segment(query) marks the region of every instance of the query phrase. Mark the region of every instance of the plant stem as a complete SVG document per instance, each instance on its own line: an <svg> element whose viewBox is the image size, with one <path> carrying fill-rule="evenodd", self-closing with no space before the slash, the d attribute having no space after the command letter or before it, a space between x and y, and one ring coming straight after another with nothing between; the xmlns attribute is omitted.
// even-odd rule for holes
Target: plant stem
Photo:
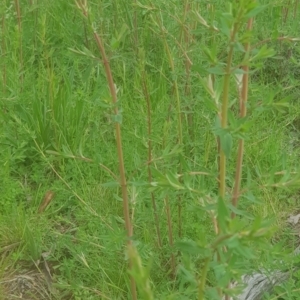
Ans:
<svg viewBox="0 0 300 300"><path fill-rule="evenodd" d="M202 275L199 281L198 292L198 300L204 300L204 295L206 280L207 275L208 271L209 264L211 257L207 257L205 260L204 265L202 271Z"/></svg>
<svg viewBox="0 0 300 300"><path fill-rule="evenodd" d="M163 36L163 41L168 58L172 74L174 78L173 83L173 91L175 94L176 104L178 128L178 144L181 145L183 140L182 133L182 128L181 107L179 91L176 75L175 77L175 69L174 61L172 57L171 51L167 42L167 40L165 34L165 30L163 26L159 20L160 29ZM178 208L178 236L181 237L182 235L182 200L180 194L178 194L178 200L177 198ZM183 173L182 172L182 165L180 161L179 163L179 174Z"/></svg>
<svg viewBox="0 0 300 300"><path fill-rule="evenodd" d="M289 12L289 8L291 3L291 0L289 0L286 6L283 6L282 11L282 16L283 14L282 19L283 24L285 24L286 23Z"/></svg>
<svg viewBox="0 0 300 300"><path fill-rule="evenodd" d="M138 33L138 29L137 12L137 0L134 0L133 2L135 7L134 8L133 24L134 28L134 48L137 55L138 53L138 46L139 42Z"/></svg>
<svg viewBox="0 0 300 300"><path fill-rule="evenodd" d="M15 5L17 16L18 25L19 37L19 43L20 51L19 49L20 67L20 73L21 89L22 91L23 79L23 58L22 35L21 15L20 5L19 0L15 0Z"/></svg>
<svg viewBox="0 0 300 300"><path fill-rule="evenodd" d="M133 232L133 228L131 223L129 207L129 202L127 188L127 184L125 170L122 145L121 128L119 122L115 122L115 127L117 148L119 164L120 182L121 189L122 193L123 205L123 210L125 223L125 227L127 235L127 245L128 251L133 247L132 240ZM105 49L103 45L102 40L95 30L94 30L93 34L98 48L101 54L106 76L109 87L110 93L112 98L112 102L114 109L114 114L117 116L119 113L117 105L117 94L109 62L106 55ZM80 2L79 0L76 4L86 18L88 18L88 12L87 1ZM131 284L131 295L133 300L137 300L137 296L136 283L133 276L130 274ZM129 271L132 271L134 261L131 257L129 260Z"/></svg>
<svg viewBox="0 0 300 300"><path fill-rule="evenodd" d="M240 190L241 177L242 171L243 158L244 148L244 139L240 139L239 141L238 152L238 156L236 166L235 183L233 193L232 202L233 207L237 207ZM249 80L249 67L246 65L242 67L242 68L244 72L242 80L242 88L240 98L240 117L242 118L246 117L247 111L248 90ZM247 30L251 31L253 24L253 20L252 18L248 20L247 29ZM245 52L247 56L250 50L250 44L249 42L245 44ZM230 217L234 218L235 217L235 213L233 211Z"/></svg>
<svg viewBox="0 0 300 300"><path fill-rule="evenodd" d="M190 5L189 0L185 0L184 7L184 12L182 28L183 40L183 44L182 48L187 52L190 44L190 27L187 23L185 25L187 16L190 10ZM185 78L184 91L186 98L191 94L191 87L190 76L191 62L188 58L186 53L185 58ZM193 141L194 137L193 120L193 104L189 103L186 108L188 112L187 119L188 133L191 141Z"/></svg>
<svg viewBox="0 0 300 300"><path fill-rule="evenodd" d="M170 209L170 206L168 196L165 199L166 210L168 227L168 234L169 244L172 249L173 247L173 236L172 221ZM175 256L173 252L171 254L171 268L172 276L174 279L176 270L175 267Z"/></svg>
<svg viewBox="0 0 300 300"><path fill-rule="evenodd" d="M151 162L152 160L152 142L151 138L152 132L151 111L151 102L146 80L146 75L144 69L142 72L142 86L147 105L148 129L148 161ZM157 211L157 206L153 190L151 193L151 198L154 216L158 242L159 249L160 248L162 247L162 243L160 230L160 226L159 217ZM151 166L150 162L147 166L148 173L148 177L149 185L152 181L152 177Z"/></svg>
<svg viewBox="0 0 300 300"><path fill-rule="evenodd" d="M6 56L6 50L5 35L6 30L5 21L5 17L3 14L2 19L2 49L3 57L5 60ZM6 96L6 63L4 63L3 66L3 82L2 87L3 95Z"/></svg>
<svg viewBox="0 0 300 300"><path fill-rule="evenodd" d="M233 53L234 49L233 44L238 28L237 24L235 22L231 36L229 44L229 50L226 67L224 80L223 91L222 106L221 113L220 118L221 116L221 126L224 130L225 129L227 128L228 118L228 103L230 83L231 71L231 66L233 57ZM221 144L220 151L220 166L219 164L220 172L219 195L220 197L225 198L226 183L226 157Z"/></svg>
<svg viewBox="0 0 300 300"><path fill-rule="evenodd" d="M127 190L127 184L126 180L124 163L122 143L120 123L116 122L115 123L116 139L118 155L119 162L120 182L122 192L123 204L123 209L128 241L127 240L128 247L132 247L132 241L131 239L133 235L133 230L130 218L129 205L128 195ZM95 31L94 36L98 47L101 53L102 58L109 87L112 98L112 102L114 106L114 111L115 115L118 115L117 99L117 95L110 67L101 38ZM132 275L131 278L131 289L132 299L137 300L136 284ZM129 265L129 269L132 270L132 260L130 259Z"/></svg>
<svg viewBox="0 0 300 300"><path fill-rule="evenodd" d="M227 65L226 63L223 91L222 106L220 118L221 118L221 125L222 129L226 129L228 122L228 103L230 84L231 71L232 59L233 61L234 44L235 38L239 28L238 19L234 24L233 28L229 42L229 51L227 59ZM224 152L222 148L221 140L218 138L218 145L220 153L219 170L219 196L223 199L225 199L226 183L226 157ZM219 234L223 233L222 232L220 227L217 223L218 233ZM223 293L219 287L218 292L221 298ZM220 261L220 257L218 254L218 261ZM226 294L225 296L225 300L228 300Z"/></svg>

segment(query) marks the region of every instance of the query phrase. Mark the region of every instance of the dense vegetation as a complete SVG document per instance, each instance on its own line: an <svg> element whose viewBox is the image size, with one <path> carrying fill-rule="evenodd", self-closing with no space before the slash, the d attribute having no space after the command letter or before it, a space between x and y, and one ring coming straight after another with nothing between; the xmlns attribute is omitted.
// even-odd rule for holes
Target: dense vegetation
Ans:
<svg viewBox="0 0 300 300"><path fill-rule="evenodd" d="M288 257L297 243L284 224L288 215L298 209L297 188L300 183L298 174L299 118L299 21L298 0L189 1L165 1L159 0L127 1L123 0L101 1L4 1L0 3L1 21L0 99L1 103L0 164L0 299L15 299L21 295L26 299L219 299L224 295L238 294L238 289L229 289L229 283L260 268L275 270L283 260L285 268L292 268L296 262ZM297 299L297 272L294 277L274 291L284 299ZM26 278L36 283L21 292L19 287ZM138 296L133 295L136 284Z"/></svg>

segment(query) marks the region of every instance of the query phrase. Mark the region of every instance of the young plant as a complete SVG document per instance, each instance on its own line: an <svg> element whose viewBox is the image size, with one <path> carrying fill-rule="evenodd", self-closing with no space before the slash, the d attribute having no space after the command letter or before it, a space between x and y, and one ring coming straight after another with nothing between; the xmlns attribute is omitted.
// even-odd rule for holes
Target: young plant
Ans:
<svg viewBox="0 0 300 300"><path fill-rule="evenodd" d="M112 72L110 66L104 47L102 40L94 29L93 35L96 43L101 55L110 92L112 98L112 104L114 108L114 113L116 118L115 125L116 139L117 149L119 164L120 184L122 192L123 204L123 210L124 214L125 226L127 234L127 243L128 251L132 251L133 243L132 245L133 227L131 221L129 203L127 188L127 184L124 163L122 143L121 129L120 122L116 119L119 117L119 113L116 88L113 79ZM75 3L81 11L84 17L88 19L88 6L87 1L79 1ZM133 276L131 276L131 295L133 300L137 300L136 284ZM133 258L130 254L129 263L129 270L131 271L133 267Z"/></svg>

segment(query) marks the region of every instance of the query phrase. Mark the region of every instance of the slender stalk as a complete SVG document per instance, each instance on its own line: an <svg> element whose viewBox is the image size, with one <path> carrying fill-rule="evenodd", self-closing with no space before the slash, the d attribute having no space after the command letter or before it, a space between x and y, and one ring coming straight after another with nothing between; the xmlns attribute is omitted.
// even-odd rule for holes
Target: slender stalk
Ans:
<svg viewBox="0 0 300 300"><path fill-rule="evenodd" d="M115 122L116 139L118 155L119 162L120 182L122 192L124 217L128 240L128 247L132 247L132 241L131 239L133 235L133 229L130 218L129 205L128 195L127 190L127 185L125 171L123 153L121 133L121 128L119 123ZM100 37L95 31L94 33L94 37L96 41L98 47L101 53L105 70L106 75L109 86L110 92L112 97L112 101L114 105L114 111L115 115L118 115L117 99L117 95L109 63L107 59L106 53ZM131 275L131 290L133 300L137 299L136 285L133 277ZM131 259L129 265L130 271L132 268L132 260Z"/></svg>
<svg viewBox="0 0 300 300"><path fill-rule="evenodd" d="M95 163L96 162L92 159L82 156L76 156L72 154L68 155L65 155L55 151L49 150L45 152L52 155L63 156L71 159L80 160L87 162ZM117 175L112 172L109 168L104 165L100 163L97 164L108 173L116 180L118 180L118 179Z"/></svg>
<svg viewBox="0 0 300 300"><path fill-rule="evenodd" d="M294 18L296 18L298 9L299 0L296 0L294 6Z"/></svg>
<svg viewBox="0 0 300 300"><path fill-rule="evenodd" d="M225 71L223 90L222 104L220 117L221 119L221 127L226 130L228 123L228 113L229 91L230 87L231 67L233 58L234 48L234 42L238 31L240 27L239 20L239 16L237 16L237 19L233 26L229 43L229 51ZM219 196L225 200L226 184L226 157L219 139L218 144L220 152L219 169ZM217 223L217 228L219 236L222 232L220 226ZM218 289L218 293L221 299L223 293L219 287ZM228 295L225 295L225 300L229 300ZM220 257L218 254L217 257L218 261L220 261ZM223 250L226 251L226 249Z"/></svg>
<svg viewBox="0 0 300 300"><path fill-rule="evenodd" d="M118 0L114 0L112 1L113 13L113 20L114 20L113 24L114 28L119 28L119 20L118 15L119 17L118 6Z"/></svg>
<svg viewBox="0 0 300 300"><path fill-rule="evenodd" d="M181 144L182 144L182 126L180 102L180 98L178 84L176 79L174 79L173 84L173 88L175 95L177 112L178 128L178 143ZM170 49L168 45L165 36L164 38L164 42L168 57L172 73L173 73L174 76L175 71L175 67L173 58L172 57Z"/></svg>
<svg viewBox="0 0 300 300"><path fill-rule="evenodd" d="M137 12L137 0L135 0L133 1L134 5L134 14L133 18L134 34L134 44L136 53L137 55L138 49L138 44L139 40L138 35L138 29Z"/></svg>
<svg viewBox="0 0 300 300"><path fill-rule="evenodd" d="M37 9L32 9L32 18L34 21L33 20L34 25L33 25L35 29L34 29L35 31L33 35L34 42L33 43L35 51L37 49L38 35L37 30L38 32L38 16L39 8L35 8ZM34 4L32 0L29 1L30 6L33 6Z"/></svg>
<svg viewBox="0 0 300 300"><path fill-rule="evenodd" d="M2 50L3 56L5 59L6 55L6 48L5 35L6 30L5 21L5 15L3 15L2 18ZM2 88L3 94L5 97L6 93L6 63L3 63L3 79Z"/></svg>
<svg viewBox="0 0 300 300"><path fill-rule="evenodd" d="M205 300L204 295L206 280L209 267L209 263L211 259L211 257L207 257L205 260L204 265L202 269L202 272L198 288L198 300Z"/></svg>
<svg viewBox="0 0 300 300"><path fill-rule="evenodd" d="M87 29L87 25L84 19L83 20L84 33L85 39L85 45L89 50L90 45L89 47L88 33Z"/></svg>
<svg viewBox="0 0 300 300"><path fill-rule="evenodd" d="M151 102L146 80L146 75L144 69L142 72L142 87L144 95L146 100L147 105L147 109L148 137L148 161L151 162L152 160L152 142L151 138L152 132L151 109ZM151 198L153 210L155 221L156 230L159 248L163 247L162 246L162 243L160 230L160 226L159 217L157 211L157 207L154 192L151 192ZM147 166L148 174L148 179L149 183L152 183L152 177L151 166L150 162Z"/></svg>
<svg viewBox="0 0 300 300"><path fill-rule="evenodd" d="M167 216L168 230L168 234L169 244L172 249L173 247L173 234L172 221L170 207L168 196L165 199L166 212ZM171 273L173 278L174 278L176 273L175 260L175 256L173 252L171 254Z"/></svg>
<svg viewBox="0 0 300 300"><path fill-rule="evenodd" d="M128 194L127 189L127 185L123 155L122 140L120 123L115 121L116 142L117 146L118 158L119 162L120 184L122 193L123 205L123 210L125 223L125 227L127 234L127 245L128 251L133 247L132 240L133 233L133 229L130 217L129 202ZM117 94L110 66L101 37L94 30L93 34L98 48L101 54L106 76L109 87L110 93L112 98L112 102L114 109L114 114L117 116L119 113L117 105ZM137 300L137 296L136 283L132 275L130 276L131 282L131 295L133 300ZM88 17L87 1L85 0L82 2L76 2L78 7L82 12L84 16ZM131 256L129 260L129 271L132 271L134 262Z"/></svg>
<svg viewBox="0 0 300 300"><path fill-rule="evenodd" d="M176 104L178 128L178 145L182 145L183 140L182 129L181 106L181 104L179 90L178 83L175 74L175 66L173 58L165 35L165 31L166 31L161 22L162 21L158 19L158 23L160 27L161 33L163 37L163 41L169 62L172 74L175 77L173 81L173 92L175 95ZM178 204L178 236L181 237L182 235L182 200L180 195L179 193L177 202ZM180 161L179 163L179 172L181 175L182 171L182 166Z"/></svg>
<svg viewBox="0 0 300 300"><path fill-rule="evenodd" d="M238 155L236 167L235 182L233 193L232 202L233 207L237 207L240 190L241 177L242 171L243 158L244 148L244 139L240 139L239 142L238 151ZM242 88L240 98L240 117L242 118L246 117L247 111L248 90L249 80L249 68L247 65L242 67L242 68L244 72L242 80ZM252 30L253 23L253 19L252 18L248 20L247 29L248 31ZM250 49L250 44L249 42L245 44L245 51L246 55L249 53ZM233 219L235 217L235 213L233 211L231 215Z"/></svg>
<svg viewBox="0 0 300 300"><path fill-rule="evenodd" d="M190 27L187 23L185 25L187 16L190 10L190 4L189 0L185 0L184 9L184 15L182 24L183 30L182 29L183 37L183 47L182 47L187 53L190 43ZM191 67L191 62L188 58L186 54L185 57L185 63L184 61L185 67L185 76L184 93L187 98L191 93L190 71ZM187 107L188 114L187 117L188 133L191 140L193 140L194 135L193 124L193 110L192 103L190 103Z"/></svg>
<svg viewBox="0 0 300 300"><path fill-rule="evenodd" d="M23 58L22 35L21 15L20 5L19 0L15 0L15 5L17 16L18 25L19 37L19 50L20 68L20 74L21 88L22 90L23 80Z"/></svg>
<svg viewBox="0 0 300 300"><path fill-rule="evenodd" d="M209 268L209 264L211 260L211 256L209 256L205 258L204 265L202 268L202 272L201 277L199 280L198 287L198 300L204 300L205 285L206 285L207 276ZM215 253L219 256L219 253L218 248L223 241L232 237L232 234L225 234L223 235L219 235L216 239L216 240L211 243L210 248L212 250L212 254ZM221 300L222 298L222 293L220 294L219 292L220 298Z"/></svg>
<svg viewBox="0 0 300 300"><path fill-rule="evenodd" d="M289 8L291 3L291 0L289 0L286 6L282 8L282 16L283 14L282 18L283 24L285 24L287 20L289 12Z"/></svg>
<svg viewBox="0 0 300 300"><path fill-rule="evenodd" d="M234 207L238 207L237 206L240 190L241 177L242 171L243 158L244 148L244 139L240 139L239 141L238 150L238 155L236 165L235 180L232 199L232 203ZM243 74L242 83L242 89L240 93L240 117L242 118L246 116L246 112L247 112L246 108L248 93L248 75L249 67L247 66L243 66L242 69L246 72ZM247 27L248 30L251 30L253 22L253 19L249 19ZM245 46L246 57L249 52L250 48L250 43L247 43ZM235 218L235 214L233 211L231 214L231 218ZM229 300L231 298L227 295L225 295L225 300ZM237 88L240 89L240 87Z"/></svg>
<svg viewBox="0 0 300 300"><path fill-rule="evenodd" d="M165 199L166 212L167 216L168 230L168 235L169 243L171 250L173 247L173 229L172 218L169 200L168 195ZM176 273L175 256L173 252L172 251L171 256L171 273L174 278ZM169 135L169 132L164 131L163 139L162 144L162 148L165 149L167 140ZM168 114L168 122L170 121L169 118L170 118L170 114Z"/></svg>
<svg viewBox="0 0 300 300"><path fill-rule="evenodd" d="M223 129L227 128L228 120L228 103L230 84L231 71L231 67L233 56L234 49L233 44L236 35L238 30L238 27L237 22L234 26L231 36L229 50L226 67L225 72L224 82L223 89L223 93L221 113L220 118L221 116L221 125ZM226 183L225 179L226 175L226 157L224 152L220 146L220 166L219 164L220 172L219 176L220 174L219 180L220 178L219 192L219 196L223 198L225 197Z"/></svg>

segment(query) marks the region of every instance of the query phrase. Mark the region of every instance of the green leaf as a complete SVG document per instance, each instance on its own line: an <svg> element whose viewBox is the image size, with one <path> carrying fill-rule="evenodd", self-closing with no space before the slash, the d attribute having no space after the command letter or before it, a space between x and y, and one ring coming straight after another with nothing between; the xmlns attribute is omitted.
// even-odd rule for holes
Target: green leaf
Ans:
<svg viewBox="0 0 300 300"><path fill-rule="evenodd" d="M245 53L245 49L243 45L239 42L235 42L234 45L234 50L238 52Z"/></svg>
<svg viewBox="0 0 300 300"><path fill-rule="evenodd" d="M122 199L119 195L115 194L113 195L114 199L116 199L118 201L122 202L123 201L123 197ZM119 219L123 221L121 222L124 222L122 218Z"/></svg>
<svg viewBox="0 0 300 300"><path fill-rule="evenodd" d="M203 101L206 108L211 111L216 113L218 112L218 108L217 104L213 101L214 100L210 98L206 99L208 98L204 98ZM202 98L201 99L202 101Z"/></svg>
<svg viewBox="0 0 300 300"><path fill-rule="evenodd" d="M245 18L248 18L246 19L254 17L260 13L269 6L267 5L262 5L258 4L257 6L252 9L248 12L247 13L245 16Z"/></svg>
<svg viewBox="0 0 300 300"><path fill-rule="evenodd" d="M232 137L230 133L228 132L224 133L226 134L221 134L220 136L220 140L221 148L227 158L231 157L230 156L231 151L232 147Z"/></svg>
<svg viewBox="0 0 300 300"><path fill-rule="evenodd" d="M191 66L191 70L196 72L200 74L206 73L206 69L202 64L198 64L196 63Z"/></svg>
<svg viewBox="0 0 300 300"><path fill-rule="evenodd" d="M269 48L268 49L266 45L263 45L259 50L255 50L256 52L256 54L248 60L251 62L256 61L254 60L259 60L268 58L273 57L276 53L273 49Z"/></svg>
<svg viewBox="0 0 300 300"><path fill-rule="evenodd" d="M122 115L120 112L117 114L112 115L112 121L116 122L117 123L122 124Z"/></svg>
<svg viewBox="0 0 300 300"><path fill-rule="evenodd" d="M120 183L116 181L110 181L112 182L108 182L101 184L103 187L119 187L120 185Z"/></svg>
<svg viewBox="0 0 300 300"><path fill-rule="evenodd" d="M128 30L128 27L124 22L120 30L120 31L116 36L112 38L111 42L111 46L113 50L115 50L119 48L121 43L125 38L127 34Z"/></svg>
<svg viewBox="0 0 300 300"><path fill-rule="evenodd" d="M224 233L227 232L227 227L229 215L229 211L227 207L223 198L222 197L218 197L217 208L217 217L220 230Z"/></svg>
<svg viewBox="0 0 300 300"><path fill-rule="evenodd" d="M162 156L165 158L180 154L182 151L182 146L178 144L174 145L173 143L168 143L163 150Z"/></svg>
<svg viewBox="0 0 300 300"><path fill-rule="evenodd" d="M210 254L210 250L206 248L202 247L199 246L196 242L192 240L187 240L189 241L180 241L175 244L175 245L177 249L185 254L195 255L200 254L204 255L202 256L207 256Z"/></svg>
<svg viewBox="0 0 300 300"><path fill-rule="evenodd" d="M202 49L204 53L207 57L210 63L214 65L217 63L217 59L215 51L214 52L210 49L207 47L203 46Z"/></svg>
<svg viewBox="0 0 300 300"><path fill-rule="evenodd" d="M224 68L219 65L211 68L208 68L207 71L208 72L211 74L220 75L224 75L225 73L225 72Z"/></svg>
<svg viewBox="0 0 300 300"><path fill-rule="evenodd" d="M220 17L221 22L221 26L219 26L219 30L229 38L230 37L232 25L234 21L234 19L231 13L222 13Z"/></svg>
<svg viewBox="0 0 300 300"><path fill-rule="evenodd" d="M228 204L229 209L237 215L243 216L244 217L250 220L254 219L253 218L250 214L243 210L241 210L235 207L230 203L231 204Z"/></svg>
<svg viewBox="0 0 300 300"><path fill-rule="evenodd" d="M153 176L157 179L161 180L165 180L165 178L164 174L159 171L158 169L151 167L151 169Z"/></svg>
<svg viewBox="0 0 300 300"><path fill-rule="evenodd" d="M111 46L112 50L115 50L119 48L120 42L119 40L114 37L113 37L111 41Z"/></svg>
<svg viewBox="0 0 300 300"><path fill-rule="evenodd" d="M200 15L198 11L194 11L194 15L196 16L198 22L204 26L208 28L209 28L209 26L206 20Z"/></svg>
<svg viewBox="0 0 300 300"><path fill-rule="evenodd" d="M90 50L85 47L83 47L83 50L74 49L72 48L67 48L71 51L77 54L83 55L88 57L92 59L97 59L96 55L95 57L94 55Z"/></svg>
<svg viewBox="0 0 300 300"><path fill-rule="evenodd" d="M182 166L183 170L185 170L185 172L189 172L188 171L190 168L187 162L187 160L180 152L179 156L179 160Z"/></svg>
<svg viewBox="0 0 300 300"><path fill-rule="evenodd" d="M128 186L129 184L135 187L145 187L149 186L149 182L143 181L129 181L127 182Z"/></svg>
<svg viewBox="0 0 300 300"><path fill-rule="evenodd" d="M289 107L290 107L289 98L287 97L277 102L275 102L273 103L273 107L280 112L286 112Z"/></svg>
<svg viewBox="0 0 300 300"><path fill-rule="evenodd" d="M153 178L154 176L155 181L151 182L151 184L153 187L162 186L170 186L169 181L167 180L165 175L155 168L151 167Z"/></svg>
<svg viewBox="0 0 300 300"><path fill-rule="evenodd" d="M235 249L240 247L241 246L240 243L238 236L234 235L225 241L227 242L225 243L228 248L231 249Z"/></svg>
<svg viewBox="0 0 300 300"><path fill-rule="evenodd" d="M178 179L178 175L170 172L171 171L167 171L166 177L170 185L174 188L178 190L180 190L184 189L184 188L181 183L180 183Z"/></svg>
<svg viewBox="0 0 300 300"><path fill-rule="evenodd" d="M219 90L218 89L216 90L212 79L212 75L210 74L205 78L200 77L200 82L206 91L210 96L209 98L205 97L204 97L201 95L197 96L197 98L205 100L204 101L204 103L207 108L212 111L217 113L218 111L218 104L220 96Z"/></svg>

